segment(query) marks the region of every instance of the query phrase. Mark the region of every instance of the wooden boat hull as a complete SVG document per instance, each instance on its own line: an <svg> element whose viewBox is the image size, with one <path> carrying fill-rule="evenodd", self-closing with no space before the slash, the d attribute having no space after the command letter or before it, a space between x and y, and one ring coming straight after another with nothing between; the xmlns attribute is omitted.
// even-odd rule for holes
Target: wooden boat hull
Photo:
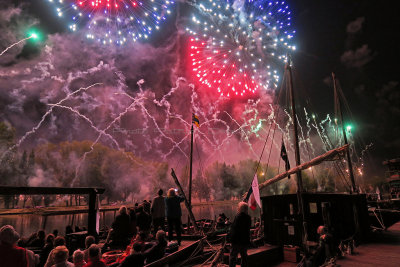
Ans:
<svg viewBox="0 0 400 267"><path fill-rule="evenodd" d="M144 266L149 267L158 267L169 266L175 263L183 261L189 258L196 249L200 246L202 246L202 239L199 240L195 241L182 241L182 245L179 249L179 250L164 257L159 260L146 265Z"/></svg>

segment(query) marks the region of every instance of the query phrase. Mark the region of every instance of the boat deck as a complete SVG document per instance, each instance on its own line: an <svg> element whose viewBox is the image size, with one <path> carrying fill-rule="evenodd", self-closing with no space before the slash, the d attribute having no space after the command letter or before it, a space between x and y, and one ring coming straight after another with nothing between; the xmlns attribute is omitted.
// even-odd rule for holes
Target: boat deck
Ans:
<svg viewBox="0 0 400 267"><path fill-rule="evenodd" d="M360 267L373 267L377 266L392 267L396 267L400 266L400 221L391 227L386 231L373 233L370 243L362 244L355 249L355 255L347 255L343 258L337 260L337 264L343 267L351 267L355 266ZM293 267L298 265L295 263L283 262L273 266L282 267Z"/></svg>

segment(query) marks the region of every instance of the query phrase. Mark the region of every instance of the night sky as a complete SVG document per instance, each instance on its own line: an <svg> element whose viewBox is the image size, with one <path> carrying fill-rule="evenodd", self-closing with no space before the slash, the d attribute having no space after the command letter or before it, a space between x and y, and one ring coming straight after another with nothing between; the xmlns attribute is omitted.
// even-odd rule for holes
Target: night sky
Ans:
<svg viewBox="0 0 400 267"><path fill-rule="evenodd" d="M400 103L398 63L399 57L398 43L395 39L400 27L395 1L379 1L333 0L316 1L287 1L293 13L292 19L296 33L293 43L298 48L292 55L294 67L294 81L299 107L307 106L308 111L323 119L327 113L333 114L334 105L331 72L335 72L351 110L345 110L345 121L354 119L354 126L352 130L359 152L372 143L366 155L365 162L371 174L383 175L382 160L399 157L400 143ZM42 0L22 1L0 1L0 50L23 38L26 27L34 27L43 32L45 37L41 43L28 42L11 50L0 59L0 120L10 121L16 128L19 138L40 120L47 108L45 104L52 94L44 94L45 87L54 85L57 79L49 79L55 72L65 79L68 73L76 71L78 66L89 69L96 66L102 61L106 64L113 65L124 73L126 85L137 90L136 82L143 77L152 88L160 88L161 83L173 87L175 83L171 79L171 65L182 64L178 68L179 76L185 76L185 48L182 48L187 40L184 32L180 32L180 37L177 41L177 26L186 22L185 16L191 13L191 8L183 2L179 3L179 12L175 12L163 26L163 30L154 34L146 44L140 44L135 47L128 45L124 48L97 47L78 34L71 34L46 1ZM49 76L42 77L38 84L32 82L19 83L21 79L31 80L36 75L43 75L46 64L40 64L45 58L46 47L52 47L51 53L55 59L50 63L59 66L54 69L48 67ZM63 132L62 122L52 117L50 131ZM66 137L48 138L53 142L77 138L75 134L70 134ZM70 83L73 88L81 86L79 79ZM155 90L156 97L166 93L165 89ZM226 104L227 109L234 113L236 109L232 104ZM30 73L20 74L25 70L35 65ZM47 136L41 131L39 144ZM16 98L23 102L15 105ZM26 145L36 143L31 140ZM14 88L23 88L20 92ZM244 103L237 104L244 108ZM12 12L18 13L12 17ZM64 121L68 119L60 116ZM111 87L116 85L110 82Z"/></svg>

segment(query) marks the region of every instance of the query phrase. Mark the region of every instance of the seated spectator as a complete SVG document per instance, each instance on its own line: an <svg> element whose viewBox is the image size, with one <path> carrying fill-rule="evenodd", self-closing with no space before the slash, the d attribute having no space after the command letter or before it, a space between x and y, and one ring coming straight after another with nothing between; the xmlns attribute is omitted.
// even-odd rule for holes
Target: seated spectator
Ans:
<svg viewBox="0 0 400 267"><path fill-rule="evenodd" d="M165 254L166 246L167 248L166 234L163 230L159 230L156 234L156 241L153 245L153 246L148 249L144 252L144 255L146 259L146 264L156 261L162 258Z"/></svg>
<svg viewBox="0 0 400 267"><path fill-rule="evenodd" d="M137 227L136 216L136 212L134 208L130 208L132 209L129 209L130 222L130 235L128 236L132 237L136 236L137 232Z"/></svg>
<svg viewBox="0 0 400 267"><path fill-rule="evenodd" d="M44 266L51 251L54 247L54 242L55 238L53 234L48 234L46 238L45 244L40 253L40 266Z"/></svg>
<svg viewBox="0 0 400 267"><path fill-rule="evenodd" d="M54 267L74 267L74 264L71 263L67 261L69 256L69 252L67 248L64 246L57 246L53 251L54 262L55 264L51 266Z"/></svg>
<svg viewBox="0 0 400 267"><path fill-rule="evenodd" d="M45 264L44 267L50 267L54 265L55 263L54 259L54 255L55 249L53 249L49 254L49 255ZM65 246L66 244L66 242L64 238L65 237L59 236L55 238L54 245L56 247L61 246Z"/></svg>
<svg viewBox="0 0 400 267"><path fill-rule="evenodd" d="M89 247L93 244L95 244L95 237L93 236L87 236L85 239L85 244L84 257L84 261L88 262L89 260Z"/></svg>
<svg viewBox="0 0 400 267"><path fill-rule="evenodd" d="M116 262L119 263L121 263L126 257L132 253L133 248L135 245L140 247L140 251L143 252L144 252L145 248L145 242L148 236L147 237L147 233L143 232L141 232L136 235L136 238L132 239L130 245L127 246L125 252L118 258Z"/></svg>
<svg viewBox="0 0 400 267"><path fill-rule="evenodd" d="M45 232L43 230L39 230L41 231L38 231L36 237L27 244L28 247L43 248L45 244Z"/></svg>
<svg viewBox="0 0 400 267"><path fill-rule="evenodd" d="M124 259L118 266L119 267L140 267L144 266L144 259L145 259L142 253L141 252L142 247L141 246L139 243L137 243L133 245L133 249L131 250L131 254Z"/></svg>
<svg viewBox="0 0 400 267"><path fill-rule="evenodd" d="M217 224L216 228L219 229L225 228L225 223L226 215L223 213L219 214L219 215L217 219Z"/></svg>
<svg viewBox="0 0 400 267"><path fill-rule="evenodd" d="M86 265L86 261L84 259L84 255L83 251L82 251L78 249L79 250L76 250L73 254L73 262L75 266L76 267L84 267L82 266Z"/></svg>
<svg viewBox="0 0 400 267"><path fill-rule="evenodd" d="M5 225L0 228L0 265L3 266L24 267L28 266L29 267L34 267L39 263L39 259L32 251L16 246L16 244L20 236L11 225Z"/></svg>
<svg viewBox="0 0 400 267"><path fill-rule="evenodd" d="M73 229L71 225L67 225L66 227L65 234L66 235L73 233Z"/></svg>
<svg viewBox="0 0 400 267"><path fill-rule="evenodd" d="M112 229L110 231L108 235L105 243L106 245L121 246L126 246L129 242L128 235L129 237L130 231L130 218L128 214L127 213L127 209L125 206L121 206L119 210L119 215L116 216L115 220L112 225Z"/></svg>
<svg viewBox="0 0 400 267"><path fill-rule="evenodd" d="M333 239L332 235L328 233L327 228L324 226L319 226L317 230L317 232L319 235L319 243L315 253L312 257L311 260L312 266L320 266L326 262L330 261L334 257L335 251L334 253Z"/></svg>
<svg viewBox="0 0 400 267"><path fill-rule="evenodd" d="M151 218L150 214L145 211L143 205L140 205L137 210L136 217L136 222L139 229L139 231L146 232L150 232L151 224L152 219Z"/></svg>
<svg viewBox="0 0 400 267"><path fill-rule="evenodd" d="M101 253L99 245L93 244L89 247L89 262L83 267L106 267L105 261L101 260Z"/></svg>

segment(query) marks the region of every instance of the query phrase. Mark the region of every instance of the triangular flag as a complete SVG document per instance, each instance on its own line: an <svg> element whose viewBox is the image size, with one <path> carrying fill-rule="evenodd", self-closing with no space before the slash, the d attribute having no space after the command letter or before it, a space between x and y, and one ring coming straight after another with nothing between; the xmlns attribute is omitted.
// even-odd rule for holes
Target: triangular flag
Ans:
<svg viewBox="0 0 400 267"><path fill-rule="evenodd" d="M253 179L251 187L248 192L247 196L249 207L253 210L255 210L257 206L257 203L260 208L261 208L261 201L260 197L258 181L257 175L256 173Z"/></svg>
<svg viewBox="0 0 400 267"><path fill-rule="evenodd" d="M280 155L283 160L284 160L285 164L285 169L287 172L290 168L290 165L288 157L285 146L282 138L281 152ZM288 175L288 179L290 179L290 175Z"/></svg>

